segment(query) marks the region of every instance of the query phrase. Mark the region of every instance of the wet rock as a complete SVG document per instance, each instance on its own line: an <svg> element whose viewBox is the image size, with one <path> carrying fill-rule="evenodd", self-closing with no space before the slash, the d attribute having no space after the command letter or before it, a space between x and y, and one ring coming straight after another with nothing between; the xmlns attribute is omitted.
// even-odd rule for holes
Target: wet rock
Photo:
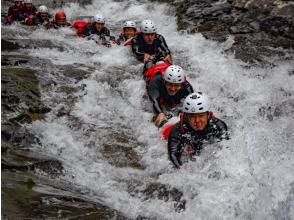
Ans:
<svg viewBox="0 0 294 220"><path fill-rule="evenodd" d="M2 47L1 50L4 51L11 51L19 49L20 47L16 42L12 42L4 39L1 39L1 43Z"/></svg>
<svg viewBox="0 0 294 220"><path fill-rule="evenodd" d="M263 0L232 0L225 3L221 3L210 0L205 1L201 0L192 1L186 0L177 0L172 3L176 9L176 13L178 20L178 30L186 30L191 33L198 32L202 33L206 38L222 42L226 40L229 34L235 36L233 47L229 50L235 54L237 58L247 62L261 65L268 64L266 57L271 56L279 56L280 51L271 48L277 48L281 47L291 54L294 54L294 29L293 10L294 4L289 1ZM264 42L260 36L263 36Z"/></svg>
<svg viewBox="0 0 294 220"><path fill-rule="evenodd" d="M125 220L127 218L117 211L101 204L88 201L84 199L76 197L75 189L67 188L67 190L51 183L50 184L44 180L26 173L16 175L14 172L5 171L1 173L2 177L2 185L1 183L2 191L2 209L1 215L2 219L78 219L110 219ZM48 188L48 184L52 186Z"/></svg>
<svg viewBox="0 0 294 220"><path fill-rule="evenodd" d="M145 186L142 186L142 183L136 181L131 184L130 184L128 189L129 193L133 196L140 194L142 198L142 199L147 200L152 198L153 199L157 199L165 201L165 202L170 201L174 202L174 207L176 212L181 212L185 210L186 204L186 200L183 199L183 193L179 191L179 190L168 185L163 184L155 182L151 183L149 183ZM142 219L146 218L142 216L141 215ZM147 219L150 218L148 216Z"/></svg>
<svg viewBox="0 0 294 220"><path fill-rule="evenodd" d="M105 144L101 152L103 155L111 165L113 165L117 167L131 167L139 169L144 169L144 167L141 163L139 157L132 147L127 147L123 145L115 144Z"/></svg>
<svg viewBox="0 0 294 220"><path fill-rule="evenodd" d="M80 66L71 65L67 65L69 66L63 66L61 70L65 76L76 80L77 81L79 81L88 77L91 73L91 72L83 70L78 68Z"/></svg>

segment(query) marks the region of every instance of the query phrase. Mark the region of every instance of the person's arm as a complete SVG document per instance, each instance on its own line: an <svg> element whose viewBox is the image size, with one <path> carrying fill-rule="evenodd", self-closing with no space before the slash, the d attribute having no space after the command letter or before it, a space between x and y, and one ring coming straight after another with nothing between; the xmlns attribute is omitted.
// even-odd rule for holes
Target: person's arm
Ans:
<svg viewBox="0 0 294 220"><path fill-rule="evenodd" d="M90 25L87 25L84 30L84 35L86 36L90 36L92 33L91 34L92 30Z"/></svg>
<svg viewBox="0 0 294 220"><path fill-rule="evenodd" d="M159 79L161 76L159 75L157 76L156 76L150 81L148 90L149 96L153 104L153 109L156 114L157 115L163 112L163 110L160 105L160 88L161 84Z"/></svg>
<svg viewBox="0 0 294 220"><path fill-rule="evenodd" d="M142 52L140 51L140 47L137 37L135 37L134 39L133 37L132 44L132 51L135 55L139 61L143 61L144 59L144 52Z"/></svg>
<svg viewBox="0 0 294 220"><path fill-rule="evenodd" d="M164 56L171 55L171 51L169 49L165 40L163 36L159 35L158 38L159 42L159 46L161 50L164 54L163 54Z"/></svg>
<svg viewBox="0 0 294 220"><path fill-rule="evenodd" d="M182 143L180 139L180 133L179 124L177 124L173 129L168 139L168 152L169 158L176 168L180 168L182 164L180 160L181 154Z"/></svg>
<svg viewBox="0 0 294 220"><path fill-rule="evenodd" d="M224 121L223 121L219 119L215 119L216 130L215 133L216 131L215 135L217 139L218 137L220 140L225 139L229 139L229 135L228 131L227 126Z"/></svg>

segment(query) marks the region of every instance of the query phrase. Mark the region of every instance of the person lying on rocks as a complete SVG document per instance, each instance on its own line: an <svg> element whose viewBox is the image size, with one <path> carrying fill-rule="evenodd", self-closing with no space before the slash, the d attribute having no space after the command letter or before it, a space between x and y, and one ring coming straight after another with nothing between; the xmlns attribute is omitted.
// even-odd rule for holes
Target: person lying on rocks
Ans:
<svg viewBox="0 0 294 220"><path fill-rule="evenodd" d="M93 39L97 41L95 42L98 42L97 37L97 35L102 42L102 45L109 46L111 45L110 42L111 41L115 39L114 37L110 35L110 32L108 28L106 27L105 26L105 20L104 16L98 14L94 16L94 22L86 27L84 31L84 35L90 37L87 39Z"/></svg>
<svg viewBox="0 0 294 220"><path fill-rule="evenodd" d="M24 18L24 12L23 1L21 0L14 0L14 5L10 6L8 10L8 15L6 21L7 24L11 24L15 21L22 21Z"/></svg>
<svg viewBox="0 0 294 220"><path fill-rule="evenodd" d="M117 44L119 45L124 44L126 46L131 45L132 39L134 37L137 35L137 31L136 24L134 21L126 21L123 26L123 30L116 41Z"/></svg>
<svg viewBox="0 0 294 220"><path fill-rule="evenodd" d="M156 75L149 83L147 86L147 90L149 97L153 104L153 109L155 114L154 119L155 125L160 128L170 117L177 116L180 112L181 105L186 96L187 96L194 91L191 85L187 80L183 69L179 66L175 65L170 65L166 70L163 77L161 74Z"/></svg>
<svg viewBox="0 0 294 220"><path fill-rule="evenodd" d="M31 26L42 26L48 29L52 28L53 25L51 21L50 20L51 17L50 17L48 8L44 5L40 5L42 6L39 6L38 10L35 16L32 16L28 18L25 20L25 24Z"/></svg>
<svg viewBox="0 0 294 220"><path fill-rule="evenodd" d="M228 139L227 125L221 120L215 117L214 117L213 113L209 111L209 102L207 96L200 92L196 92L198 93L193 93L187 96L183 103L182 112L180 117L180 121L174 125L168 138L168 152L169 158L173 164L176 168L180 168L183 163L189 160L195 160L194 156L199 155L202 148L205 143L212 143L216 141L220 141L223 139Z"/></svg>
<svg viewBox="0 0 294 220"><path fill-rule="evenodd" d="M24 14L24 19L28 18L32 16L36 15L37 11L36 7L33 5L32 0L24 0L24 4L23 8Z"/></svg>
<svg viewBox="0 0 294 220"><path fill-rule="evenodd" d="M140 31L141 31L137 36L132 39L132 50L137 59L145 64L145 68L143 69L147 70L151 68L157 61L162 60L171 64L172 64L172 61L171 52L169 49L163 36L157 33L157 29L153 21L149 20L144 20L141 24Z"/></svg>
<svg viewBox="0 0 294 220"><path fill-rule="evenodd" d="M57 29L61 27L66 27L71 26L71 24L67 22L66 15L63 11L59 11L55 14L55 18L52 23L54 28Z"/></svg>

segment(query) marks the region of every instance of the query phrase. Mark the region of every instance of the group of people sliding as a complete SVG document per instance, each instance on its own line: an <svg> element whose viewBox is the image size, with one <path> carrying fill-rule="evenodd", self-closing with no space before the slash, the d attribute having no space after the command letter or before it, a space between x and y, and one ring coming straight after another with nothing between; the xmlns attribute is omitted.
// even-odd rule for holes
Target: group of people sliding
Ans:
<svg viewBox="0 0 294 220"><path fill-rule="evenodd" d="M195 156L199 155L203 147L207 143L211 143L229 138L226 124L221 120L215 117L210 110L209 98L203 92L194 92L192 85L187 81L185 71L179 66L173 64L171 53L163 36L157 33L157 28L153 21L149 20L142 21L139 32L135 22L131 21L125 22L122 33L117 39L111 36L110 31L105 26L105 18L101 15L95 15L92 23L77 22L70 27L76 29L77 34L82 37L87 36L97 36L103 39L107 37L113 42L120 45L130 46L135 56L139 61L144 63L144 69L143 74L146 81L146 87L147 93L153 105L154 114L153 121L157 127L163 126L171 117L180 116L178 122L168 127L164 130L163 134L168 141L168 150L169 158L176 168L180 168L185 161L189 160L195 160ZM49 19L48 10L46 6L40 6L37 13L35 7L31 5L31 0L24 0L24 4L19 0L15 0L15 5L9 9L8 19L10 23L13 21L19 21L29 25L45 25L46 28L52 27L68 26L64 12L58 12L52 22ZM19 13L15 8L21 8ZM30 11L26 8L29 4Z"/></svg>

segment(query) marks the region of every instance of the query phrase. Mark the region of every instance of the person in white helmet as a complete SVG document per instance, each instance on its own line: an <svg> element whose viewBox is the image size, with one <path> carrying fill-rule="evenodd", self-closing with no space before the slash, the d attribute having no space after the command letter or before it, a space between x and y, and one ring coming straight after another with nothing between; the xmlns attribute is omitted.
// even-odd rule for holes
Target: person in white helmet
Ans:
<svg viewBox="0 0 294 220"><path fill-rule="evenodd" d="M149 97L153 104L153 110L155 114L154 119L155 125L160 128L163 124L163 123L167 121L169 117L179 115L181 105L184 99L188 95L193 92L193 88L190 83L186 80L186 76L183 69L179 66L175 65L170 65L166 70L163 77L161 74L156 75L147 85L147 90Z"/></svg>
<svg viewBox="0 0 294 220"><path fill-rule="evenodd" d="M33 5L32 0L24 0L24 8L23 6L24 13L24 17L26 18L30 18L28 17L32 16L36 15L37 10L35 6Z"/></svg>
<svg viewBox="0 0 294 220"><path fill-rule="evenodd" d="M137 30L136 23L133 21L126 21L123 26L123 30L116 41L116 42L118 45L123 44L127 42L130 42L127 44L124 45L126 46L131 45L131 39L137 35Z"/></svg>
<svg viewBox="0 0 294 220"><path fill-rule="evenodd" d="M7 16L6 23L9 24L13 23L15 21L22 21L24 18L24 14L23 1L21 0L14 0L14 5L10 6L8 10L8 14Z"/></svg>
<svg viewBox="0 0 294 220"><path fill-rule="evenodd" d="M26 18L25 23L26 25L35 26L42 26L48 29L52 28L53 24L52 25L51 17L49 13L49 9L44 5L39 6L39 7L35 16L30 16L27 20Z"/></svg>
<svg viewBox="0 0 294 220"><path fill-rule="evenodd" d="M84 33L86 36L95 35L102 36L100 37L110 36L110 32L108 28L106 27L105 26L105 19L103 15L99 14L98 14L94 16L94 20L92 24L90 24L85 28Z"/></svg>
<svg viewBox="0 0 294 220"><path fill-rule="evenodd" d="M155 24L153 21L149 20L144 20L141 24L140 32L141 33L132 40L132 50L138 60L143 62L146 64L151 61L155 63L160 60L163 60L172 64L172 60L171 53L169 49L163 36L157 33L157 29Z"/></svg>
<svg viewBox="0 0 294 220"><path fill-rule="evenodd" d="M212 143L224 139L228 139L227 125L221 120L213 116L213 114L210 110L209 105L209 101L207 96L201 92L193 93L188 95L184 101L182 109L181 118L179 122L174 125L168 138L168 152L169 158L176 168L180 168L183 163L183 158L189 158L194 161L194 156L199 155L204 143Z"/></svg>

